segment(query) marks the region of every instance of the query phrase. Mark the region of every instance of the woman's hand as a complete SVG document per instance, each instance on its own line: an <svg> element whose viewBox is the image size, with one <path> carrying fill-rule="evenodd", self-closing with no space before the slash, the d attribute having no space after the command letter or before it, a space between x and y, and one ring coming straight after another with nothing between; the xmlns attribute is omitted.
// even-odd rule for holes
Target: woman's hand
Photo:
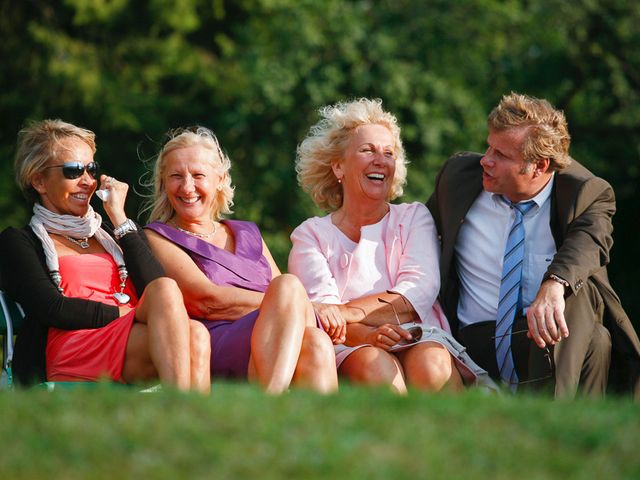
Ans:
<svg viewBox="0 0 640 480"><path fill-rule="evenodd" d="M314 310L319 319L323 329L329 336L334 344L341 344L345 342L346 338L346 321L341 313L338 305L312 302Z"/></svg>
<svg viewBox="0 0 640 480"><path fill-rule="evenodd" d="M376 347L378 347L386 351L393 347L402 340L412 341L412 337L410 333L398 325L394 324L385 324L374 329L366 336L366 342Z"/></svg>
<svg viewBox="0 0 640 480"><path fill-rule="evenodd" d="M115 227L124 223L127 219L124 207L128 190L128 186L126 183L118 181L114 178L106 175L101 175L100 180L100 189L108 191L108 196L107 200L103 202L103 206L113 225Z"/></svg>

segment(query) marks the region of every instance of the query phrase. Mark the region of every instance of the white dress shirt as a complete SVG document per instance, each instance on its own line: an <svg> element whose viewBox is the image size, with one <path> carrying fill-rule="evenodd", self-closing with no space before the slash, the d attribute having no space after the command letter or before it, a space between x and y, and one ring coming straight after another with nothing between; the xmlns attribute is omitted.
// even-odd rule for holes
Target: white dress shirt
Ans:
<svg viewBox="0 0 640 480"><path fill-rule="evenodd" d="M467 213L459 233L455 247L457 261L456 266L460 282L460 291L457 312L461 327L484 321L496 321L504 254L509 232L515 218L514 209L505 202L500 195L490 193L483 190ZM550 220L551 194L554 178L552 178L537 196L532 198L535 204L524 218L525 240L525 247L522 277L522 302L525 311L535 298L543 277L557 250L550 228Z"/></svg>

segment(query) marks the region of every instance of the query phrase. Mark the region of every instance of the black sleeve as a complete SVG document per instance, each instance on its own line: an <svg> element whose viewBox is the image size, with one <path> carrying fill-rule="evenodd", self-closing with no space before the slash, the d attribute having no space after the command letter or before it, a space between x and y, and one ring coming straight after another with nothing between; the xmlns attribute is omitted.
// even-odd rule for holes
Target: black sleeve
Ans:
<svg viewBox="0 0 640 480"><path fill-rule="evenodd" d="M123 252L126 266L139 298L148 284L157 278L165 276L164 270L159 262L152 253L146 235L141 227L137 225L138 231L129 233L122 237L119 242Z"/></svg>
<svg viewBox="0 0 640 480"><path fill-rule="evenodd" d="M50 278L46 266L44 252L40 243L29 227L22 230L8 228L0 234L0 266L3 289L8 292L11 298L20 303L28 317L46 327L54 327L67 330L95 328L103 327L120 316L117 307L89 300L66 297L60 294Z"/></svg>
<svg viewBox="0 0 640 480"><path fill-rule="evenodd" d="M429 198L425 204L429 210L434 220L438 234L441 235L442 230L441 219L439 204L440 182L444 171L449 162L446 162L442 167L438 173L436 177L434 190Z"/></svg>

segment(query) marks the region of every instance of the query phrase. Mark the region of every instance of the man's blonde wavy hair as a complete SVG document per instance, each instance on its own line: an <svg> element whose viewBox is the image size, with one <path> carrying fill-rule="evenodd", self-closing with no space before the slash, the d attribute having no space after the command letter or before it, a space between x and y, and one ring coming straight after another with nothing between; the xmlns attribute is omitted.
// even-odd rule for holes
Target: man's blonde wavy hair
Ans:
<svg viewBox="0 0 640 480"><path fill-rule="evenodd" d="M512 128L527 127L527 134L523 146L523 155L525 162L532 163L547 157L550 161L549 172L558 171L568 166L572 162L569 154L570 138L566 120L563 112L554 108L548 101L513 92L508 95L503 96L498 106L491 111L487 121L489 131L504 131Z"/></svg>

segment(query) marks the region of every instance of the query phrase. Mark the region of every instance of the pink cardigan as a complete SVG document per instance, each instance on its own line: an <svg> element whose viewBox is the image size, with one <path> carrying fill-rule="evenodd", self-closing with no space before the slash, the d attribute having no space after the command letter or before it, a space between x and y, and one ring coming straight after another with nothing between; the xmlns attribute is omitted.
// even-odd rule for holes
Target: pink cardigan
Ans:
<svg viewBox="0 0 640 480"><path fill-rule="evenodd" d="M365 295L389 290L402 295L411 303L421 320L428 325L438 327L450 333L449 324L437 300L440 285L439 264L439 248L434 221L428 209L421 203L416 202L408 204L390 205L390 211L379 223L362 227L360 242L356 244L346 237L331 221L331 215L310 218L295 229L291 236L293 247L289 256L288 270L300 278L312 301L326 303L343 304Z"/></svg>

